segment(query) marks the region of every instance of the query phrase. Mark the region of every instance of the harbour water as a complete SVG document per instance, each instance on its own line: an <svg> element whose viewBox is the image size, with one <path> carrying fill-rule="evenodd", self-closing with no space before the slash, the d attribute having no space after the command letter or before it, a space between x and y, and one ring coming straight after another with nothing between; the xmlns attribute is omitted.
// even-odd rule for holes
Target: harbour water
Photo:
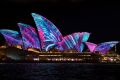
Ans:
<svg viewBox="0 0 120 80"><path fill-rule="evenodd" d="M0 80L120 80L120 64L103 64L97 63L99 64L85 63L1 63L0 66Z"/></svg>

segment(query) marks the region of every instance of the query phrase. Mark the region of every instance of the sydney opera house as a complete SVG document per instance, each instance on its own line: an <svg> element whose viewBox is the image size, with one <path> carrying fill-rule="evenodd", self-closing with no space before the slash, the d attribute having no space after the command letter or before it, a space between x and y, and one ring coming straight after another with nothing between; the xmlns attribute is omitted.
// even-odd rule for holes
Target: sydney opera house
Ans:
<svg viewBox="0 0 120 80"><path fill-rule="evenodd" d="M90 37L91 33L87 32L77 32L70 34L69 34L66 36L62 35L62 34L56 26L50 21L44 17L38 14L34 13L32 13L32 16L35 22L36 26L36 28L33 27L29 25L23 23L19 23L17 24L20 30L21 31L17 31L6 29L1 29L0 32L3 36L6 41L7 45L7 47L15 47L21 50L25 51L32 52L32 54L36 53L38 57L39 55L39 58L35 58L35 60L39 60L43 58L40 57L47 56L54 56L51 58L48 57L44 59L50 60L81 60L81 58L79 58L80 55L83 56L85 48L86 47L87 47L89 51L87 52L91 55L95 53L96 54L103 55L107 54L109 50L115 46L115 45L119 43L118 41L111 41L105 42L98 44L93 43L88 41L89 37ZM66 58L60 57L61 56L65 55L66 54L74 54L77 55L77 58L73 59L72 57L72 59L68 57ZM30 58L30 55L27 54L28 58ZM59 57L56 59L55 56ZM50 55L50 54L54 54L55 55ZM25 53L20 53L23 54ZM62 53L63 55L61 55ZM73 56L75 55L71 55ZM88 54L87 56L89 56Z"/></svg>

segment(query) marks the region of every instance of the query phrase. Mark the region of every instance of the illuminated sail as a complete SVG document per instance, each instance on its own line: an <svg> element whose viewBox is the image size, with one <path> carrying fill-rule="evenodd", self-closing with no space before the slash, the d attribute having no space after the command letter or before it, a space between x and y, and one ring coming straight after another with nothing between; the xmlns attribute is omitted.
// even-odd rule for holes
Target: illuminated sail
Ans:
<svg viewBox="0 0 120 80"><path fill-rule="evenodd" d="M44 51L49 51L49 50L54 48L59 50L61 51L73 49L77 50L78 52L82 52L84 48L85 44L87 45L91 53L92 52L97 51L103 54L104 54L108 51L118 43L118 41L113 41L101 43L102 44L97 45L93 43L87 42L89 38L91 33L85 32L78 32L68 35L64 37L63 37L61 33L55 25L50 21L44 17L35 13L32 13L32 16L34 20L37 27L38 35L38 37L36 32L35 30L32 26L25 24L22 23L18 23L18 25L20 29L21 35L16 31L5 29L0 30L0 32L4 37L9 46L14 46L19 45L23 46L22 48L24 49L33 48L38 49ZM35 49L31 49L33 50Z"/></svg>
<svg viewBox="0 0 120 80"><path fill-rule="evenodd" d="M100 44L96 47L95 51L97 51L103 54L107 53L109 50L117 44L120 42L117 41L112 41L108 42L105 42Z"/></svg>
<svg viewBox="0 0 120 80"><path fill-rule="evenodd" d="M4 37L8 45L11 46L22 45L22 40L20 35L17 31L5 29L1 29L3 30L0 30L0 32Z"/></svg>
<svg viewBox="0 0 120 80"><path fill-rule="evenodd" d="M75 49L76 42L75 41L73 37L73 35L68 35L62 38L64 39L60 42L58 42L56 48L61 51L73 49Z"/></svg>
<svg viewBox="0 0 120 80"><path fill-rule="evenodd" d="M40 15L33 13L32 12L32 16L36 24L38 31L39 36L41 40L41 45L43 50L46 50L47 47L52 44L56 44L58 42L62 41L62 35L58 29L57 27L56 29L56 26L54 24L44 17Z"/></svg>
<svg viewBox="0 0 120 80"><path fill-rule="evenodd" d="M89 52L94 52L96 47L97 47L97 44L96 44L89 42L85 42L85 43L89 49L91 51Z"/></svg>
<svg viewBox="0 0 120 80"><path fill-rule="evenodd" d="M81 34L83 35L82 42L87 42L88 38L89 40L90 34L91 33L86 32L82 32Z"/></svg>
<svg viewBox="0 0 120 80"><path fill-rule="evenodd" d="M63 50L61 51L66 50L74 49L78 51L78 52L82 52L84 48L84 45L81 40L82 40L82 36L84 36L80 34L82 33L77 32L79 33L74 33L70 35L68 35L62 38L64 39L60 42L58 44L57 49L59 50ZM59 48L58 49L58 47L59 47Z"/></svg>
<svg viewBox="0 0 120 80"><path fill-rule="evenodd" d="M20 29L21 34L22 36L23 44L25 44L23 47L26 49L30 48L34 48L42 50L41 49L40 44L40 40L38 38L37 34L35 30L32 26L26 24L20 23L18 23L18 25Z"/></svg>
<svg viewBox="0 0 120 80"><path fill-rule="evenodd" d="M75 48L78 52L82 52L84 48L84 44L82 42L83 37L83 33L77 32L72 34L76 43Z"/></svg>

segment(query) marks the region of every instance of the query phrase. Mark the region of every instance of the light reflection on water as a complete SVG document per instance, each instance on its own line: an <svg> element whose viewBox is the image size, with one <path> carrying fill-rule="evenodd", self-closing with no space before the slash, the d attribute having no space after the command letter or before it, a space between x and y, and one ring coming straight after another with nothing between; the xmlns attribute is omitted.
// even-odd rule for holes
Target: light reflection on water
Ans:
<svg viewBox="0 0 120 80"><path fill-rule="evenodd" d="M120 64L90 64L74 63L10 63L8 64L4 63L2 64L1 62L0 67L0 80L120 80L119 76L120 72Z"/></svg>

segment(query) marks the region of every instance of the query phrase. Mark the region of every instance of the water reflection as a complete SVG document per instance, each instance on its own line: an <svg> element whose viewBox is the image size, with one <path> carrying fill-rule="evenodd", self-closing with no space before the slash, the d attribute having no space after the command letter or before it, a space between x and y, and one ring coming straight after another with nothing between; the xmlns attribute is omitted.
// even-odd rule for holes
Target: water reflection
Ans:
<svg viewBox="0 0 120 80"><path fill-rule="evenodd" d="M88 64L72 63L21 63L17 64L0 64L0 80L114 80L118 79L119 80L120 68L119 69L120 65L119 64L115 65L116 64Z"/></svg>

